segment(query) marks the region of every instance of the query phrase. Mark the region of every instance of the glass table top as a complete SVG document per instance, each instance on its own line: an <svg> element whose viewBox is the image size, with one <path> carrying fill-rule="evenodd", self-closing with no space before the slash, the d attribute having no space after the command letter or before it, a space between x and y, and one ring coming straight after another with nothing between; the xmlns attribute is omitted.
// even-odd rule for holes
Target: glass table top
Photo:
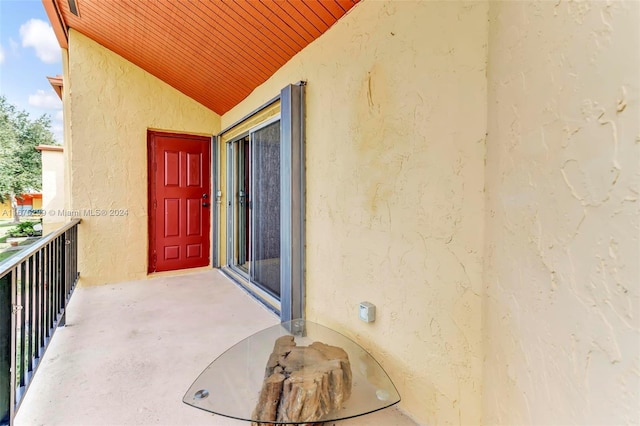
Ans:
<svg viewBox="0 0 640 426"><path fill-rule="evenodd" d="M294 424L317 423L340 420L366 414L392 406L400 401L400 395L391 380L376 360L355 342L335 331L315 323L303 320L294 320L265 329L239 342L214 360L198 377L185 394L183 402L197 408L223 416L265 424Z"/></svg>

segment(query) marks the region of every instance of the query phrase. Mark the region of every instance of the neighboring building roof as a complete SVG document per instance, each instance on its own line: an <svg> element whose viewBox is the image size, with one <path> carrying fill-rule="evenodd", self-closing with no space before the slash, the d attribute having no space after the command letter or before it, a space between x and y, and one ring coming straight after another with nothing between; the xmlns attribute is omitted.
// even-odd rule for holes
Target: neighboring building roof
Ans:
<svg viewBox="0 0 640 426"><path fill-rule="evenodd" d="M16 204L19 205L31 205L33 201L33 199L42 199L42 193L25 193L17 196L16 197Z"/></svg>
<svg viewBox="0 0 640 426"><path fill-rule="evenodd" d="M48 80L53 88L60 98L62 100L63 78L61 75L58 75L54 77L47 77Z"/></svg>
<svg viewBox="0 0 640 426"><path fill-rule="evenodd" d="M57 151L62 152L63 150L63 146L55 145L39 145L35 148L39 151Z"/></svg>
<svg viewBox="0 0 640 426"><path fill-rule="evenodd" d="M161 0L153 2L139 1L67 0L42 0L60 45L66 49L68 45L68 28L75 29L150 73L219 114L223 114L236 105L296 54L322 34L360 0L332 0L242 1L238 2Z"/></svg>

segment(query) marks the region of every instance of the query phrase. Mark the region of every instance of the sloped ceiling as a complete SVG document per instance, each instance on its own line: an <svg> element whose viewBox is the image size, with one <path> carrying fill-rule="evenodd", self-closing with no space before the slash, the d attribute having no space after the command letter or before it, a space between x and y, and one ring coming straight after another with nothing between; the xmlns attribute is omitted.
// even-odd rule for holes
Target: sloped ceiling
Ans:
<svg viewBox="0 0 640 426"><path fill-rule="evenodd" d="M223 114L242 100L255 88L267 79L293 56L322 34L360 0L106 0L42 0L62 48L67 46L68 28L73 28L152 74L219 114ZM78 14L72 13L72 7Z"/></svg>

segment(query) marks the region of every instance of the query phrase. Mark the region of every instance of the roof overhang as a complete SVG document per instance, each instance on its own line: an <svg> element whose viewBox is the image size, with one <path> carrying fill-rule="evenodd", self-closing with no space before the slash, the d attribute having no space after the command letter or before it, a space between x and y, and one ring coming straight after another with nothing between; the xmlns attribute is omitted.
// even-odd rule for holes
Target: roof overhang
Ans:
<svg viewBox="0 0 640 426"><path fill-rule="evenodd" d="M68 34L67 27L63 20L55 1L53 0L42 0L48 18L51 23L57 40L61 48L68 49Z"/></svg>
<svg viewBox="0 0 640 426"><path fill-rule="evenodd" d="M42 0L61 48L68 48L69 28L76 30L150 73L219 114L223 114L236 105L273 74L296 54L321 35L354 6L360 0L282 0L198 1L158 0L154 2L123 0Z"/></svg>
<svg viewBox="0 0 640 426"><path fill-rule="evenodd" d="M52 87L62 101L63 78L59 74L58 76L52 77L47 77L47 79L50 83Z"/></svg>
<svg viewBox="0 0 640 426"><path fill-rule="evenodd" d="M36 150L41 151L48 151L61 152L64 150L63 146L55 145L41 145L43 144L36 146Z"/></svg>

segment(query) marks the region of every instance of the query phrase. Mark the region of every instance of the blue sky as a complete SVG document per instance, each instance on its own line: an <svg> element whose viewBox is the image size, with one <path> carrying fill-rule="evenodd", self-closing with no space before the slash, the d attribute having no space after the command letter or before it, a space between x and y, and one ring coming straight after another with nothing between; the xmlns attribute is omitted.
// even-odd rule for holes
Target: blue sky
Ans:
<svg viewBox="0 0 640 426"><path fill-rule="evenodd" d="M57 140L62 144L62 104L45 77L62 74L61 52L43 6L41 0L0 0L0 94L6 97L8 101L20 109L28 112L33 119L47 113L51 117L53 130Z"/></svg>

